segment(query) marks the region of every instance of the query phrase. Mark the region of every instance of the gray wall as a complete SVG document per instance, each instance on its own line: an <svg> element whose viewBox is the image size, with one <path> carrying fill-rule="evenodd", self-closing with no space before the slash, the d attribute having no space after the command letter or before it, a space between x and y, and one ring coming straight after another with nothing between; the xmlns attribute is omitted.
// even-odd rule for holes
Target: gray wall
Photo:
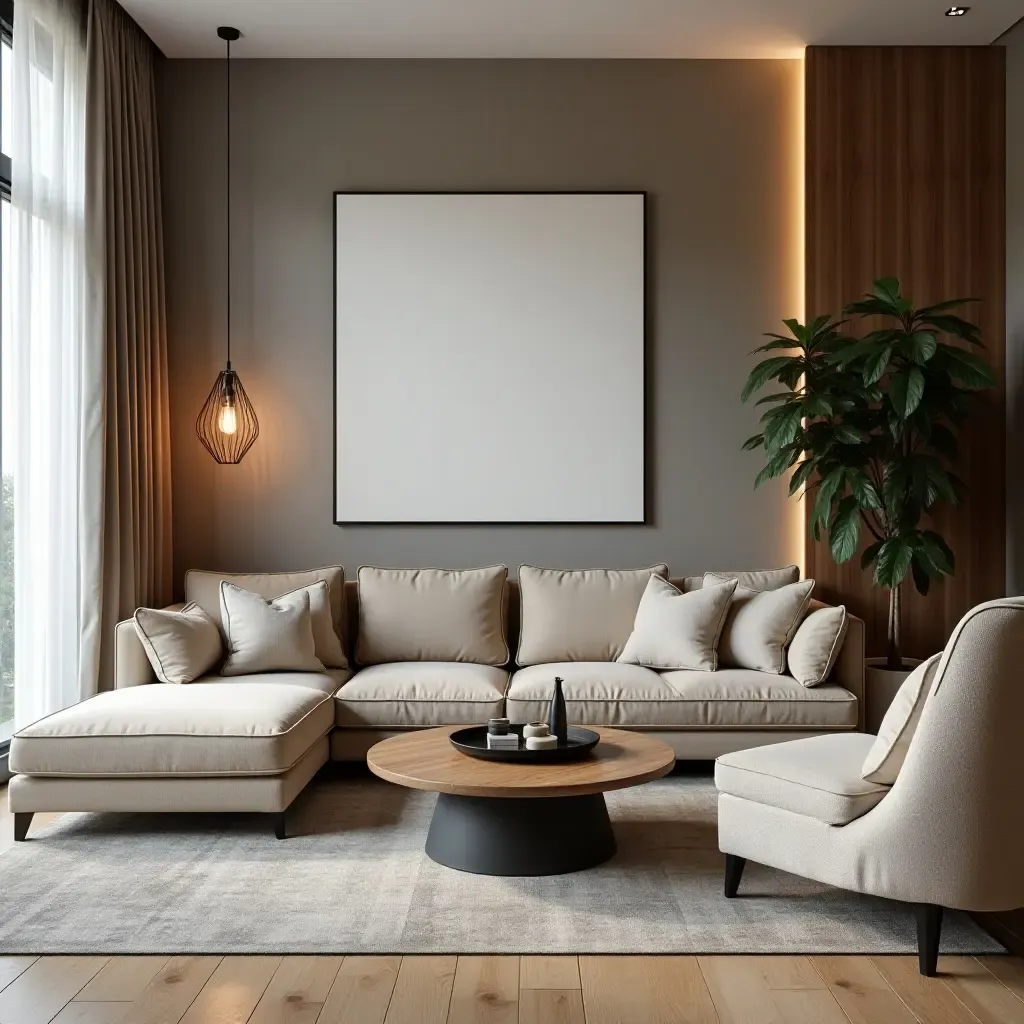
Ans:
<svg viewBox="0 0 1024 1024"><path fill-rule="evenodd" d="M1024 20L1004 40L1007 46L1007 307L1006 344L1007 432L1007 594L1024 594L1024 425Z"/></svg>
<svg viewBox="0 0 1024 1024"><path fill-rule="evenodd" d="M180 60L162 64L160 106L169 304L176 571L192 567L282 570L340 561L351 573L360 563L454 566L529 562L555 566L640 565L666 559L674 572L773 565L800 559L799 511L779 485L752 492L759 457L739 450L756 425L756 414L737 399L760 334L800 311L801 63L794 61L236 61L234 65L234 361L260 417L261 437L239 467L216 467L194 435L194 419L224 358L223 64ZM649 525L642 527L338 527L332 523L332 190L343 189L644 189L650 193ZM344 381L340 401L360 381Z"/></svg>

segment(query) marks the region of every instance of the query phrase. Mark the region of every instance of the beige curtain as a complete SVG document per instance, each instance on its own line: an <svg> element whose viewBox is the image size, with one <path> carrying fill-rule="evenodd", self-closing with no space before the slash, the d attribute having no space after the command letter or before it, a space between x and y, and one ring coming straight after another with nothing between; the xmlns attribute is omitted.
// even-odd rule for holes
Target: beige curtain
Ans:
<svg viewBox="0 0 1024 1024"><path fill-rule="evenodd" d="M164 267L155 78L155 63L160 57L153 44L114 0L89 0L87 35L87 224L95 271L89 290L94 329L101 338L105 355L104 474L94 485L101 488L103 536L100 588L95 607L100 638L95 669L98 690L112 686L113 625L140 606L164 606L172 597L171 477Z"/></svg>

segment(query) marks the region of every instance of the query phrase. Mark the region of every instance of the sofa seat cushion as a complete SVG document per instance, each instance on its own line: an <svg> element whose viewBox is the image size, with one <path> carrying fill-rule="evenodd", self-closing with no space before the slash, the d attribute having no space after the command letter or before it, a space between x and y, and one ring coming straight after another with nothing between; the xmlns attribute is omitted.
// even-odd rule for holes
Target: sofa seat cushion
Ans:
<svg viewBox="0 0 1024 1024"><path fill-rule="evenodd" d="M678 695L678 700L686 706L684 717L678 724L724 728L856 728L858 720L858 702L856 696L837 684L826 684L813 688L806 688L791 676L753 670L729 668L711 672L672 671L662 673L662 677Z"/></svg>
<svg viewBox="0 0 1024 1024"><path fill-rule="evenodd" d="M506 712L514 724L545 719L555 676L562 676L568 718L572 724L663 729L700 728L855 728L857 723L857 697L838 686L829 684L808 690L791 677L749 670L732 669L709 672L684 670L660 673L634 665L601 662L551 663L521 669L513 676L507 693Z"/></svg>
<svg viewBox="0 0 1024 1024"><path fill-rule="evenodd" d="M217 775L273 775L283 773L299 761L333 726L333 693L336 687L313 675L311 687L287 674L196 681L190 685L154 684L101 693L18 731L11 744L10 769L21 774L67 776L199 777Z"/></svg>
<svg viewBox="0 0 1024 1024"><path fill-rule="evenodd" d="M336 700L336 723L339 727L404 728L420 728L460 724L485 724L489 718L503 715L503 697L508 678L508 672L498 667L460 662L422 662L389 663L362 668L338 692Z"/></svg>
<svg viewBox="0 0 1024 1024"><path fill-rule="evenodd" d="M863 815L882 800L888 791L888 787L865 781L860 776L861 765L876 737L860 733L845 733L810 738L743 750L719 756L715 767L715 782L720 792L816 819L830 825L844 825Z"/></svg>

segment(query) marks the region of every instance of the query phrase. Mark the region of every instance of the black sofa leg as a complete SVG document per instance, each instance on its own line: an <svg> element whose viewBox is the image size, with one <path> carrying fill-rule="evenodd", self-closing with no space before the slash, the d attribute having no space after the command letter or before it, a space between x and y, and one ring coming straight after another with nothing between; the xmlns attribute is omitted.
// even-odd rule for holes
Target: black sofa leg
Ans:
<svg viewBox="0 0 1024 1024"><path fill-rule="evenodd" d="M747 859L726 853L724 892L725 898L732 898L736 896Z"/></svg>
<svg viewBox="0 0 1024 1024"><path fill-rule="evenodd" d="M22 842L26 840L30 825L34 816L34 812L16 812L14 815L14 840L17 842Z"/></svg>
<svg viewBox="0 0 1024 1024"><path fill-rule="evenodd" d="M286 811L281 811L271 815L273 822L274 832L277 839L283 841L286 837Z"/></svg>
<svg viewBox="0 0 1024 1024"><path fill-rule="evenodd" d="M917 904L916 909L920 975L927 977L934 977L936 973L943 912L942 906L927 904Z"/></svg>

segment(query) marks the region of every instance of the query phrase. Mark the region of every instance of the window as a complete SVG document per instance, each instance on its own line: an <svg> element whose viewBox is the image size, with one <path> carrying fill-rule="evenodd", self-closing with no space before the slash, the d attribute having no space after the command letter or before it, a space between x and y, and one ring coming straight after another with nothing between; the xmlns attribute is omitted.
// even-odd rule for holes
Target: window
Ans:
<svg viewBox="0 0 1024 1024"><path fill-rule="evenodd" d="M10 222L12 123L12 78L13 0L0 0L0 281L0 753L6 748L13 730L14 706L14 572L13 549L13 483L11 454L16 436L10 414L12 406L7 391L11 377L9 370L11 350L10 304Z"/></svg>

